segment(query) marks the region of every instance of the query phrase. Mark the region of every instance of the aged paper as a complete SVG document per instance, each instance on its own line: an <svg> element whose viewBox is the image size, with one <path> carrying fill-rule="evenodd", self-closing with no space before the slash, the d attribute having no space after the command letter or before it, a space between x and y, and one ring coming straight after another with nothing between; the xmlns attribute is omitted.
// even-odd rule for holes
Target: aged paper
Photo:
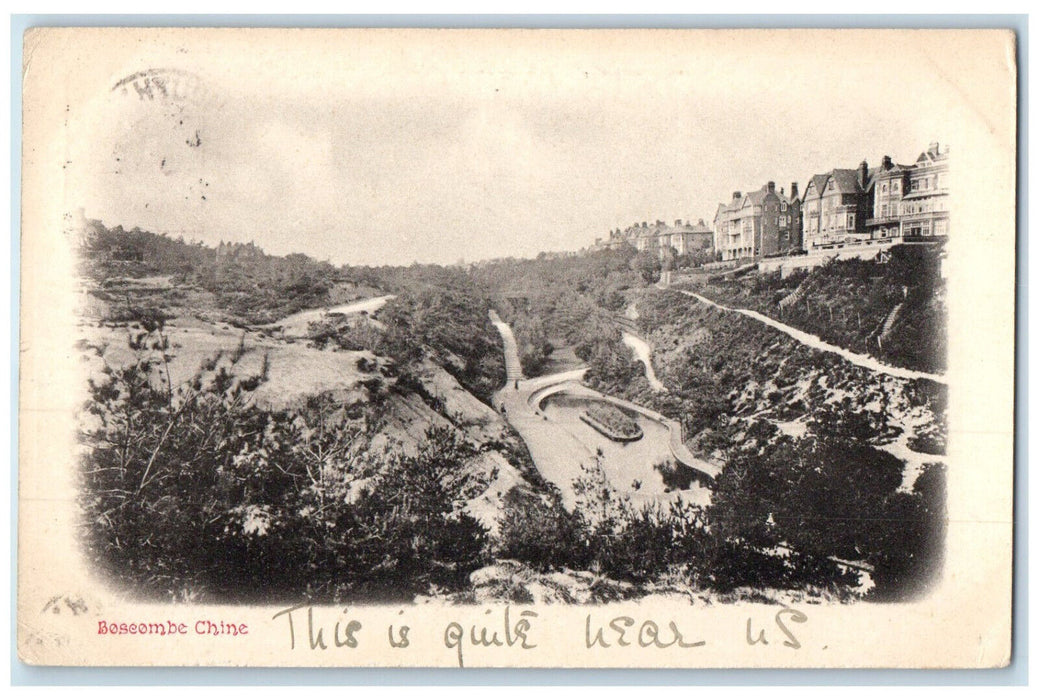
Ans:
<svg viewBox="0 0 1039 700"><path fill-rule="evenodd" d="M455 667L725 667L988 668L1010 663L1013 518L1016 54L1010 30L372 30L34 29L24 35L17 625L19 656L29 664Z"/></svg>

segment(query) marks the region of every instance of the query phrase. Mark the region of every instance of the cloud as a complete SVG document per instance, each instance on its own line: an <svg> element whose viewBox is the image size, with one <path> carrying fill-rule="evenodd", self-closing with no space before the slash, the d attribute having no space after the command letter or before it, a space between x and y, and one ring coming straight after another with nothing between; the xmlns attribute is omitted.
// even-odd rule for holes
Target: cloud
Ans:
<svg viewBox="0 0 1039 700"><path fill-rule="evenodd" d="M912 159L956 115L955 102L925 61L905 63L904 39L885 52L852 51L855 42L762 34L721 36L619 33L592 44L567 35L545 34L536 42L519 34L482 36L470 44L439 34L424 42L390 42L375 35L327 36L306 44L284 40L248 44L220 54L201 91L189 101L141 100L132 93L95 100L74 110L66 185L70 209L80 206L110 223L148 228L206 241L253 240L275 254L298 251L344 263L442 262L582 247L612 228L643 220L711 217L717 202L733 190L757 188L770 179L783 186L837 166L853 167L863 158ZM195 45L189 54L197 67L218 48Z"/></svg>

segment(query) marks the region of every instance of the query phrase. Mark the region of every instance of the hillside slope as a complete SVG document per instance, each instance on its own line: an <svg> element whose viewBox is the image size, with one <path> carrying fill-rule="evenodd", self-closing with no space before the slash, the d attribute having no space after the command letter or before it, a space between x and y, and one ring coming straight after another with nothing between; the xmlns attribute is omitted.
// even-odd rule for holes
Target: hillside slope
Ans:
<svg viewBox="0 0 1039 700"><path fill-rule="evenodd" d="M465 390L451 374L427 359L420 362L410 371L401 372L392 358L381 357L368 350L317 349L304 342L262 329L239 328L205 318L203 314L185 314L164 320L162 333L168 344L161 372L174 388L187 386L203 367L211 374L224 369L235 377L246 378L263 374L263 381L249 392L250 400L264 409L283 410L300 406L316 396L326 396L355 413L377 404L379 428L372 434L368 450L373 455L392 449L413 455L430 428L442 428L457 434L458 438L482 449L467 464L473 475L488 486L470 499L468 510L492 531L497 527L502 497L509 489L526 483L520 471L532 472L523 447L499 414ZM103 368L128 367L151 352L133 348L126 339L144 329L138 321L103 321L111 311L90 294L96 315L81 316L79 346L84 349L88 378L99 382ZM159 291L175 296L179 288L164 278L138 281L135 291L148 298Z"/></svg>
<svg viewBox="0 0 1039 700"><path fill-rule="evenodd" d="M682 421L687 441L699 449L719 453L727 447L730 427L749 420L768 420L787 432L802 432L806 423L832 407L867 416L873 428L871 442L908 460L908 486L924 461L944 452L946 387L924 379L906 379L879 374L852 364L837 355L813 350L775 329L748 318L689 300L676 291L649 292L640 303L640 325L654 347L653 363L668 393L651 392L643 383L633 382L628 394Z"/></svg>
<svg viewBox="0 0 1039 700"><path fill-rule="evenodd" d="M784 279L777 274L753 275L734 280L720 280L689 288L728 307L750 309L819 337L823 340L858 353L867 353L889 364L926 372L939 373L945 370L947 345L945 286L940 272L941 248L903 245L891 248L885 262L855 259L837 261L806 272L797 272Z"/></svg>

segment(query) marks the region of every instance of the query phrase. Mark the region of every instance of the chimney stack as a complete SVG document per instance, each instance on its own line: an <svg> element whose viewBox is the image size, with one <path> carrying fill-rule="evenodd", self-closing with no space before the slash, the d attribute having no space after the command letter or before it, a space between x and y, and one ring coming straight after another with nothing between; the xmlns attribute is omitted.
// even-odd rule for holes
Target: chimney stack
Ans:
<svg viewBox="0 0 1039 700"><path fill-rule="evenodd" d="M864 189L866 184L868 173L868 165L866 160L864 160L860 163L858 177L860 186L861 185Z"/></svg>
<svg viewBox="0 0 1039 700"><path fill-rule="evenodd" d="M888 170L892 168L892 161L889 155L884 155L882 161L882 166L884 170Z"/></svg>
<svg viewBox="0 0 1039 700"><path fill-rule="evenodd" d="M775 182L770 180L767 184L767 191L771 193L775 192Z"/></svg>
<svg viewBox="0 0 1039 700"><path fill-rule="evenodd" d="M798 198L798 182L792 182L791 185L791 194L790 196L792 200Z"/></svg>
<svg viewBox="0 0 1039 700"><path fill-rule="evenodd" d="M734 191L733 194L733 200L737 200L741 198L741 192L739 191Z"/></svg>
<svg viewBox="0 0 1039 700"><path fill-rule="evenodd" d="M929 144L928 153L936 157L939 153L939 142L933 142Z"/></svg>

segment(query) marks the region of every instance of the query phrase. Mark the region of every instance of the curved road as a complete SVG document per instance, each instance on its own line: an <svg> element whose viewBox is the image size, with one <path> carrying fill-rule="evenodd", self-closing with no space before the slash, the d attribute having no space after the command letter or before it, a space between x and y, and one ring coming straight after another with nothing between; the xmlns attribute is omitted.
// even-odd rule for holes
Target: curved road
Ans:
<svg viewBox="0 0 1039 700"><path fill-rule="evenodd" d="M679 462L714 480L721 471L720 467L696 457L683 443L681 424L653 410L629 401L601 393L579 383L577 379L567 381L545 385L528 395L528 403L537 410L544 400L555 393L566 393L576 396L582 396L613 404L633 412L638 413L668 428L669 432L669 448L673 457ZM564 375L556 375L557 378Z"/></svg>
<svg viewBox="0 0 1039 700"><path fill-rule="evenodd" d="M723 310L738 313L775 328L803 344L818 350L837 354L853 364L875 372L905 379L926 379L943 384L947 381L944 376L894 366L883 363L869 355L858 353L826 342L816 336L780 322L753 310L727 307L695 293L684 290L675 290L682 294L692 297L701 302Z"/></svg>
<svg viewBox="0 0 1039 700"><path fill-rule="evenodd" d="M642 406L602 394L580 384L587 367L557 374L528 379L523 377L515 339L510 327L492 310L489 316L502 337L505 353L507 384L494 395L494 405L502 410L506 419L524 441L539 472L559 488L565 507L572 509L576 502L572 481L582 475L582 466L595 464L596 455L564 427L549 419L538 407L542 399L553 393L567 392L605 400L637 412L668 427L671 435L670 446L673 456L679 461L713 479L719 471L717 467L692 455L682 442L680 425Z"/></svg>

